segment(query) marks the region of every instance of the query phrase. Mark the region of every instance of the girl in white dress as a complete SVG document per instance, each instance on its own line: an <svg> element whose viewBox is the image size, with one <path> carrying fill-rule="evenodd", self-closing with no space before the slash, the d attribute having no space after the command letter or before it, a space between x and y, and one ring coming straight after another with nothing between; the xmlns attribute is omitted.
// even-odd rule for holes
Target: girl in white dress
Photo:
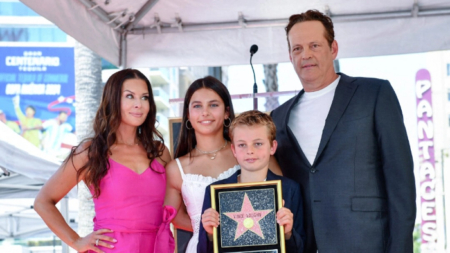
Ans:
<svg viewBox="0 0 450 253"><path fill-rule="evenodd" d="M204 195L206 186L216 181L230 177L239 167L230 148L230 140L228 134L228 128L234 117L234 112L230 95L226 87L214 77L209 76L193 82L187 90L183 107L182 127L180 133L176 150L174 154L177 158L169 163L166 168L167 178L167 186L165 204L175 207L179 212L173 223L176 228L193 231L193 235L187 247L186 253L197 253L198 234ZM182 201L190 217L186 217Z"/></svg>

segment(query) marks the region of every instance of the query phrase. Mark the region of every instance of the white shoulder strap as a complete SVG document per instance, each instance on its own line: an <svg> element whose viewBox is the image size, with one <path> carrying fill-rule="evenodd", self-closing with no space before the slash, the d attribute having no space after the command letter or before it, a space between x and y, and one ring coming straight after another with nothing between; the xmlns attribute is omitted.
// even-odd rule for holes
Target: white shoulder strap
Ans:
<svg viewBox="0 0 450 253"><path fill-rule="evenodd" d="M178 167L179 168L182 179L184 180L184 176L185 176L183 169L181 165L181 163L177 157L176 160Z"/></svg>

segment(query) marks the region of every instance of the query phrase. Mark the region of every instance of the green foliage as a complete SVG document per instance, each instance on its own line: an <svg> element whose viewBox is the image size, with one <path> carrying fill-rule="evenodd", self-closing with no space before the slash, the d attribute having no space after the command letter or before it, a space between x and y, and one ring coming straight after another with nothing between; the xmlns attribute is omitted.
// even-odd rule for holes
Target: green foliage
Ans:
<svg viewBox="0 0 450 253"><path fill-rule="evenodd" d="M413 241L414 253L420 253L421 251L421 224L416 224L413 233Z"/></svg>
<svg viewBox="0 0 450 253"><path fill-rule="evenodd" d="M55 239L57 240L46 240L32 241L28 241L28 242L27 246L31 247L36 246L51 246L55 245L56 246L60 246L61 244L61 240L59 239Z"/></svg>

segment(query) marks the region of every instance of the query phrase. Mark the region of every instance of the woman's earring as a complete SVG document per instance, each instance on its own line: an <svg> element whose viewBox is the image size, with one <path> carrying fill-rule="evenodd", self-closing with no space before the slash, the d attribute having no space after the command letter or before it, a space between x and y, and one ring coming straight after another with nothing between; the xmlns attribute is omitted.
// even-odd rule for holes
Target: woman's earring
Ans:
<svg viewBox="0 0 450 253"><path fill-rule="evenodd" d="M225 127L229 127L230 126L232 121L230 120L232 119L228 118L224 120L224 124ZM228 119L229 120L228 125L225 123L225 121Z"/></svg>
<svg viewBox="0 0 450 253"><path fill-rule="evenodd" d="M192 130L192 126L190 129L188 126L189 120L187 120L186 123L186 127L188 130Z"/></svg>
<svg viewBox="0 0 450 253"><path fill-rule="evenodd" d="M140 136L141 132L141 127L138 127L138 133Z"/></svg>

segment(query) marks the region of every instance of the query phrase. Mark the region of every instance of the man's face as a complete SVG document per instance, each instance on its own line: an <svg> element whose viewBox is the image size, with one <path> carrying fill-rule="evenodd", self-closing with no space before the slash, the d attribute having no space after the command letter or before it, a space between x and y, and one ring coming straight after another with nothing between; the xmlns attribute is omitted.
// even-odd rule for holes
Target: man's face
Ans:
<svg viewBox="0 0 450 253"><path fill-rule="evenodd" d="M316 91L325 87L335 80L336 74L334 70L333 61L336 58L338 50L337 42L333 41L331 48L325 37L325 29L322 23L318 21L305 21L294 25L291 29L288 35L288 39L290 44L290 50L289 55L296 72L300 79L304 87L305 91Z"/></svg>
<svg viewBox="0 0 450 253"><path fill-rule="evenodd" d="M29 108L26 108L25 115L26 113L26 117L31 118L33 118L35 114L35 112L31 107L27 107Z"/></svg>
<svg viewBox="0 0 450 253"><path fill-rule="evenodd" d="M66 122L67 120L67 114L65 113L60 113L58 117L59 120L61 124Z"/></svg>

